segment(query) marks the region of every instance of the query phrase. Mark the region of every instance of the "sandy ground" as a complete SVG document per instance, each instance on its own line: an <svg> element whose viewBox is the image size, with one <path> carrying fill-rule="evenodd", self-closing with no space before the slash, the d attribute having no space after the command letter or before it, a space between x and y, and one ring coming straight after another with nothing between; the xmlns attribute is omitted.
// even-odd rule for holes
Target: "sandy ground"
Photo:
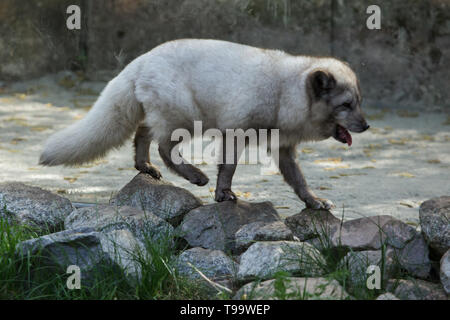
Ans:
<svg viewBox="0 0 450 320"><path fill-rule="evenodd" d="M315 143L301 144L298 149L298 158L311 188L320 196L332 200L336 206L333 213L346 219L375 215L388 214L414 225L418 224L418 207L421 202L432 197L450 194L450 120L448 114L423 112L419 110L398 111L377 109L373 106L364 106L371 129L366 133L353 135L353 144L350 148L332 139ZM19 181L51 190L76 201L104 203L108 201L111 195L127 183L135 174L131 141L119 150L113 151L104 159L95 163L76 168L53 167L49 168L37 166L38 158L47 137L54 132L83 117L87 112L104 86L105 81L87 81L70 73L65 72L30 81L0 85L0 181ZM298 213L304 206L276 170L265 170L262 174L260 165L241 164L234 175L233 191L241 198L248 201L271 201L282 216ZM152 161L160 168L164 178L178 186L186 188L207 203L212 203L216 176L216 165L204 164L199 166L210 178L209 184L201 188L192 184L166 170L157 152L156 147L153 143L151 149Z"/></svg>

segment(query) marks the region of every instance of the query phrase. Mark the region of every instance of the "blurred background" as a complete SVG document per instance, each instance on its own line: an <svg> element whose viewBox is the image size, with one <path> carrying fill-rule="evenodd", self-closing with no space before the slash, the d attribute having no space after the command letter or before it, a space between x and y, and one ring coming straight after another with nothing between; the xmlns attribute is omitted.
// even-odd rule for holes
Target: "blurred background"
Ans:
<svg viewBox="0 0 450 320"><path fill-rule="evenodd" d="M369 30L366 25L368 7L374 1L317 0L83 0L0 0L0 181L20 181L45 188L63 195L74 201L105 202L135 175L131 142L100 161L76 168L44 168L37 165L39 155L48 136L83 117L90 108L107 82L130 61L165 41L182 38L214 38L267 48L281 49L293 54L333 56L347 61L359 77L363 95L363 109L372 128L362 135L355 135L352 149L332 141L301 145L297 151L308 182L316 194L334 201L338 216L345 206L347 217L354 218L364 215L389 214L412 223L418 222L418 206L423 200L450 193L450 115L450 0L384 0L377 3L381 10L381 30ZM239 166L232 185L239 197L249 201L272 201L282 216L299 212L303 205L277 172L261 176L259 166ZM202 166L202 170L210 176L210 185L199 188L168 172L157 155L156 146L152 145L153 162L161 168L164 177L177 185L187 188L205 202L213 202L216 166ZM74 4L81 8L81 30L70 30L66 27L67 7Z"/></svg>
<svg viewBox="0 0 450 320"><path fill-rule="evenodd" d="M316 0L150 0L1 0L0 5L0 80L26 79L61 70L80 70L92 76L99 70L118 70L137 56L166 41L179 38L211 38L228 40L266 48L281 49L293 54L301 54L335 56L349 62L359 76L366 101L376 101L379 106L397 107L446 108L450 106L449 74L450 58L450 0L410 0L406 1L384 0L379 3L381 10L381 30L369 30L366 26L366 9L374 1ZM72 4L80 6L82 14L82 30L67 30L66 25L66 8Z"/></svg>

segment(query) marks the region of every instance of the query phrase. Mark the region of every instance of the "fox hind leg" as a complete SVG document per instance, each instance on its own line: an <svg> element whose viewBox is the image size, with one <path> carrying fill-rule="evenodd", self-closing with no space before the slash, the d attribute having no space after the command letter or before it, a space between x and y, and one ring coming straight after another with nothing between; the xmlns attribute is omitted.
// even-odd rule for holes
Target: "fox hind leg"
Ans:
<svg viewBox="0 0 450 320"><path fill-rule="evenodd" d="M151 175L154 179L160 179L162 176L160 172L157 167L151 164L149 151L151 140L150 128L145 126L139 126L136 132L134 140L135 154L135 168L141 172Z"/></svg>
<svg viewBox="0 0 450 320"><path fill-rule="evenodd" d="M188 163L183 159L182 163L177 164L172 161L171 155L172 149L179 143L175 141L167 141L159 144L159 152L162 159L166 166L173 171L190 182L199 186L205 186L209 181L208 177L199 169L192 165ZM179 155L180 159L181 157L180 153Z"/></svg>

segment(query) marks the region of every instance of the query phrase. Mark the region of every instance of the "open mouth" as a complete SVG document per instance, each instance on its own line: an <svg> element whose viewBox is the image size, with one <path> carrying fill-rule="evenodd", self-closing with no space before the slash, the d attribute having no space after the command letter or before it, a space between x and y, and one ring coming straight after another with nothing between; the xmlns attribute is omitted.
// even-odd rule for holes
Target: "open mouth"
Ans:
<svg viewBox="0 0 450 320"><path fill-rule="evenodd" d="M350 146L352 145L352 137L348 130L342 126L338 124L336 128L336 131L333 137L338 141L342 142L343 143L347 143L349 147Z"/></svg>

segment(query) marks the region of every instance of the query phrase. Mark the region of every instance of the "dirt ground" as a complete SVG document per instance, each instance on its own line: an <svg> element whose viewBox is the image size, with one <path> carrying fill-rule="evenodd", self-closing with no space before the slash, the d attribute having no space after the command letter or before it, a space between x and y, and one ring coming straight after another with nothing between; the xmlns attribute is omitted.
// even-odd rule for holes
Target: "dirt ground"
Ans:
<svg viewBox="0 0 450 320"><path fill-rule="evenodd" d="M298 147L298 158L310 187L320 196L332 200L337 207L332 212L337 216L347 219L384 214L391 215L416 226L418 222L418 208L421 202L432 197L450 194L450 115L443 113L429 113L416 110L381 110L373 106L363 106L371 128L368 132L353 135L353 145L348 147L332 139L320 142L303 144ZM30 81L19 82L8 85L0 83L0 181L19 181L54 191L75 201L104 203L137 173L133 166L133 154L131 140L119 150L112 151L106 158L91 164L75 168L54 167L50 168L40 167L37 163L46 138L54 132L83 117L87 112L106 83L105 81L88 81L71 73L64 72ZM276 170L265 170L263 174L259 165L241 164L234 175L233 189L240 198L249 201L271 201L283 217L300 212L304 206ZM216 166L212 164L199 166L210 178L209 184L203 187L193 185L165 169L154 145L151 149L152 161L160 168L164 178L178 186L186 188L207 203L212 203L216 178Z"/></svg>

